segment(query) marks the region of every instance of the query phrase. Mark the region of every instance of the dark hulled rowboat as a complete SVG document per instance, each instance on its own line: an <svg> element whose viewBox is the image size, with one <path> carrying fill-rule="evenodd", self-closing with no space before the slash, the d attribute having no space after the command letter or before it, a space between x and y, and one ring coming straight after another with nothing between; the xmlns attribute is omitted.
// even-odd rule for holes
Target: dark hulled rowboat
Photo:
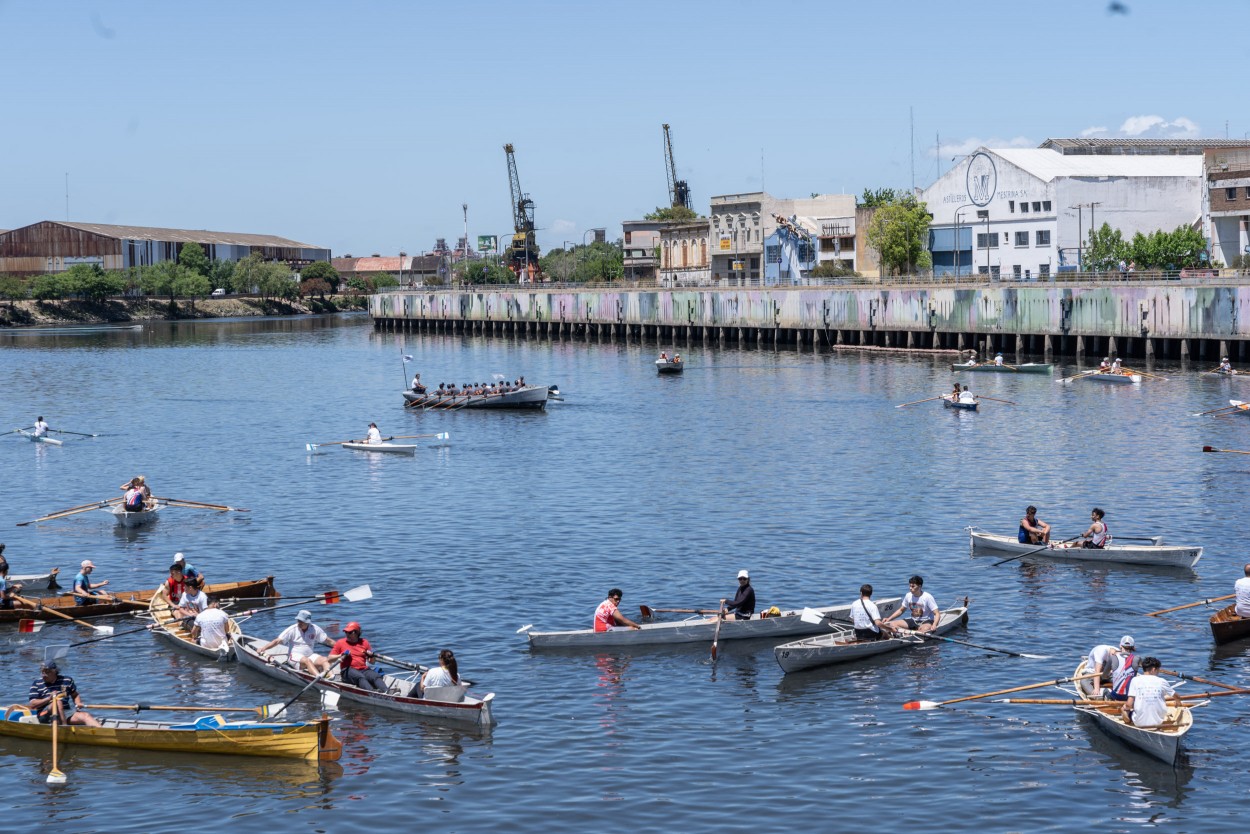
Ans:
<svg viewBox="0 0 1250 834"><path fill-rule="evenodd" d="M1053 372L1053 364L1031 363L1011 366L1005 365L1000 366L990 363L970 365L960 363L949 366L952 372L981 372L1002 373L1049 374Z"/></svg>
<svg viewBox="0 0 1250 834"><path fill-rule="evenodd" d="M0 610L0 623L14 623L24 619L55 620L61 619L43 609L52 609L60 613L76 618L121 615L136 611L147 611L151 600L156 591L152 590L118 592L114 594L118 601L86 605L77 605L72 594L40 598L43 610L22 607ZM273 584L273 575L252 581L209 584L204 590L210 598L220 599L235 598L275 598L280 596Z"/></svg>
<svg viewBox="0 0 1250 834"><path fill-rule="evenodd" d="M1235 614L1235 604L1226 607L1217 612L1210 617L1210 627L1215 643L1220 645L1250 636L1250 618L1241 617Z"/></svg>
<svg viewBox="0 0 1250 834"><path fill-rule="evenodd" d="M424 394L417 394L410 390L403 392L406 407L434 410L483 409L545 409L550 390L546 387L530 385L520 389L501 394L463 395L449 396L431 392Z"/></svg>

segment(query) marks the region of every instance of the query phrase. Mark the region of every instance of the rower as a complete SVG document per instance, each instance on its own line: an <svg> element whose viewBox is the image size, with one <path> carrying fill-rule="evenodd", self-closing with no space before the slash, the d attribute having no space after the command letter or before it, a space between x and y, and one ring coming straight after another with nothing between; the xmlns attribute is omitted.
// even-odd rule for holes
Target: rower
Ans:
<svg viewBox="0 0 1250 834"><path fill-rule="evenodd" d="M1003 356L1001 352L1000 352L995 355L994 362L995 366L1004 366Z"/></svg>
<svg viewBox="0 0 1250 834"><path fill-rule="evenodd" d="M596 609L593 620L593 627L595 632L605 632L621 627L626 627L638 630L641 626L625 617L619 610L619 605L624 593L618 588L614 588L609 591L606 599Z"/></svg>
<svg viewBox="0 0 1250 834"><path fill-rule="evenodd" d="M675 354L673 360L673 364L677 364L681 363L681 359L680 354Z"/></svg>
<svg viewBox="0 0 1250 834"><path fill-rule="evenodd" d="M218 600L213 599L208 602L208 607L195 617L193 626L191 630L191 638L201 646L211 649L221 649L229 643L229 638L227 630L230 618L224 611L220 610Z"/></svg>
<svg viewBox="0 0 1250 834"><path fill-rule="evenodd" d="M1232 368L1228 357L1222 357L1221 363L1218 369L1219 372L1225 374L1233 374L1235 373Z"/></svg>
<svg viewBox="0 0 1250 834"><path fill-rule="evenodd" d="M194 568L191 564L187 562L184 554L179 552L174 555L174 563L182 565L184 579L188 581L192 579L197 579L203 586L205 579L203 573Z"/></svg>
<svg viewBox="0 0 1250 834"><path fill-rule="evenodd" d="M955 383L952 391L950 397L951 402L958 402L961 391L960 383Z"/></svg>
<svg viewBox="0 0 1250 834"><path fill-rule="evenodd" d="M1051 527L1047 523L1036 518L1037 507L1031 505L1026 508L1026 516L1020 521L1018 533L1018 542L1025 544L1044 544L1049 543Z"/></svg>
<svg viewBox="0 0 1250 834"><path fill-rule="evenodd" d="M1111 367L1110 358L1106 357L1100 362L1098 370L1101 373L1105 373L1110 372Z"/></svg>
<svg viewBox="0 0 1250 834"><path fill-rule="evenodd" d="M125 512L143 512L146 508L146 503L143 490L137 477L118 488L125 491L123 498L122 507Z"/></svg>
<svg viewBox="0 0 1250 834"><path fill-rule="evenodd" d="M1102 549L1112 542L1108 527L1103 520L1105 514L1102 509L1096 507L1091 510L1091 526L1079 537L1080 541L1067 546L1089 549Z"/></svg>
<svg viewBox="0 0 1250 834"><path fill-rule="evenodd" d="M183 566L179 563L173 563L169 569L169 576L159 585L156 593L164 595L168 604L172 606L176 605L186 590L186 584L183 572Z"/></svg>
<svg viewBox="0 0 1250 834"><path fill-rule="evenodd" d="M380 433L375 423L371 422L368 429L367 435L363 442L367 444L382 444L382 439Z"/></svg>
<svg viewBox="0 0 1250 834"><path fill-rule="evenodd" d="M1234 604L1234 613L1243 618L1250 618L1250 564L1246 564L1244 568L1244 576L1235 582L1234 589L1236 600Z"/></svg>
<svg viewBox="0 0 1250 834"><path fill-rule="evenodd" d="M882 622L888 626L897 618L902 617L902 623L910 630L924 632L934 631L940 621L941 613L932 594L923 589L924 578L916 574L909 578L909 590L903 597L899 608Z"/></svg>
<svg viewBox="0 0 1250 834"><path fill-rule="evenodd" d="M1111 683L1113 674L1119 665L1119 658L1122 653L1126 653L1135 649L1135 641L1131 636L1125 635L1121 640L1118 647L1104 644L1097 645L1089 651L1085 664L1085 673L1094 676L1093 687L1096 695L1100 694L1102 685Z"/></svg>
<svg viewBox="0 0 1250 834"><path fill-rule="evenodd" d="M209 599L202 589L202 585L197 578L188 578L185 583L185 589L179 600L170 602L178 605L173 615L182 621L183 627L189 630L197 616L209 607Z"/></svg>
<svg viewBox="0 0 1250 834"><path fill-rule="evenodd" d="M1125 723L1140 727L1156 727L1164 723L1168 716L1167 700L1170 696L1173 705L1177 706L1181 703L1171 685L1157 675L1162 664L1156 657L1147 657L1142 662L1142 674L1134 677L1128 689L1127 700L1121 710Z"/></svg>
<svg viewBox="0 0 1250 834"><path fill-rule="evenodd" d="M75 577L72 588L76 605L90 605L100 601L109 599L108 595L103 593L96 594L94 590L109 584L108 579L98 583L91 582L90 576L95 567L89 559L81 562L80 571Z"/></svg>
<svg viewBox="0 0 1250 834"><path fill-rule="evenodd" d="M298 664L306 673L318 675L327 672L330 667L328 659L315 653L316 644L322 644L333 648L334 643L320 626L314 624L311 612L307 610L300 610L295 619L295 623L259 649L259 653L268 659L267 651L282 643L287 650L287 657L290 662Z"/></svg>
<svg viewBox="0 0 1250 834"><path fill-rule="evenodd" d="M877 605L870 599L874 588L869 584L863 584L860 589L860 597L851 607L851 617L856 641L871 641L881 639L887 636L891 629L883 620Z"/></svg>
<svg viewBox="0 0 1250 834"><path fill-rule="evenodd" d="M0 554L0 609L8 610L14 608L15 604L14 595L19 595L23 589L23 585L8 580L9 566ZM4 545L0 545L1 551Z"/></svg>
<svg viewBox="0 0 1250 834"><path fill-rule="evenodd" d="M424 394L428 391L425 386L420 383L420 374L418 373L414 376L411 387L414 394Z"/></svg>
<svg viewBox="0 0 1250 834"><path fill-rule="evenodd" d="M959 402L965 404L971 404L977 402L976 398L969 390L967 385L964 385L959 395Z"/></svg>
<svg viewBox="0 0 1250 834"><path fill-rule="evenodd" d="M1110 373L1115 374L1119 374L1123 373L1120 359L1118 355L1111 361Z"/></svg>
<svg viewBox="0 0 1250 834"><path fill-rule="evenodd" d="M36 422L33 427L33 435L37 438L46 436L50 429L42 416L38 416Z"/></svg>
<svg viewBox="0 0 1250 834"><path fill-rule="evenodd" d="M667 352L662 351L660 357L660 361L663 362L668 362Z"/></svg>
<svg viewBox="0 0 1250 834"><path fill-rule="evenodd" d="M727 617L731 612L736 620L750 620L755 610L756 597L754 589L750 586L749 572L744 569L739 571L737 575L738 587L732 600L721 599L721 609Z"/></svg>
<svg viewBox="0 0 1250 834"><path fill-rule="evenodd" d="M977 354L976 350L970 350L969 355L965 364L966 366L973 367L977 365Z"/></svg>

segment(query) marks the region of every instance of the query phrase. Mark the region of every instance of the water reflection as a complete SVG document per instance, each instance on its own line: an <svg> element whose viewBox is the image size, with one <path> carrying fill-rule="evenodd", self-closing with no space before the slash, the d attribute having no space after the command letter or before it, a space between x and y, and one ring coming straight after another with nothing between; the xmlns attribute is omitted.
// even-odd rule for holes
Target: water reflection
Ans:
<svg viewBox="0 0 1250 834"><path fill-rule="evenodd" d="M1188 786L1194 775L1194 769L1186 752L1182 749L1175 766L1171 766L1126 746L1098 728L1094 719L1081 715L1081 722L1088 731L1090 748L1097 753L1110 772L1123 779L1122 790L1135 807L1154 809L1158 806L1171 809L1179 808L1189 791ZM1154 824L1160 821L1155 810L1147 818ZM1143 822L1148 820L1138 819L1131 821ZM1120 817L1126 821L1130 821L1128 817Z"/></svg>

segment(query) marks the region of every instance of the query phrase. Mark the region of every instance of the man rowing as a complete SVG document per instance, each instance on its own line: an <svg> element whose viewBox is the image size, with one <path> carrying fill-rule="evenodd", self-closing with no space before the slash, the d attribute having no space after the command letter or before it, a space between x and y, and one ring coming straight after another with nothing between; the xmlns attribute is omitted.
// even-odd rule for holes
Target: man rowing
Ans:
<svg viewBox="0 0 1250 834"><path fill-rule="evenodd" d="M177 605L174 616L182 621L183 627L189 630L197 616L209 607L209 599L203 590L198 578L193 577L185 580L184 590L180 598L175 602L171 600L171 604Z"/></svg>
<svg viewBox="0 0 1250 834"><path fill-rule="evenodd" d="M1003 356L1001 352L995 354L994 361L994 366L1003 366L1004 364Z"/></svg>
<svg viewBox="0 0 1250 834"><path fill-rule="evenodd" d="M185 556L182 552L177 552L174 557L174 564L181 564L184 580L189 581L195 579L203 586L206 582L204 574L187 562Z"/></svg>
<svg viewBox="0 0 1250 834"><path fill-rule="evenodd" d="M51 723L56 718L63 724L99 727L100 723L91 715L81 709L83 703L72 677L60 675L58 665L52 659L42 662L40 676L33 681L29 693L28 707L34 711L39 722L45 724ZM54 704L59 699L60 705Z"/></svg>
<svg viewBox="0 0 1250 834"><path fill-rule="evenodd" d="M1219 366L1216 372L1223 374L1232 375L1236 373L1232 367L1228 357L1223 357Z"/></svg>
<svg viewBox="0 0 1250 834"><path fill-rule="evenodd" d="M1140 727L1157 727L1165 723L1168 716L1167 700L1171 697L1173 705L1179 706L1180 702L1171 684L1158 676L1162 663L1154 656L1145 658L1142 662L1142 674L1134 677L1128 689L1128 697L1121 711L1126 723Z"/></svg>
<svg viewBox="0 0 1250 834"><path fill-rule="evenodd" d="M374 445L381 444L382 440L380 432L375 423L371 422L368 428L367 434L362 442L368 444Z"/></svg>
<svg viewBox="0 0 1250 834"><path fill-rule="evenodd" d="M937 627L941 613L936 604L935 598L928 592L923 589L924 578L914 574L909 580L909 590L903 597L900 607L882 622L887 626L902 614L902 624L911 631L930 632Z"/></svg>
<svg viewBox="0 0 1250 834"><path fill-rule="evenodd" d="M307 610L302 610L296 615L295 623L284 630L275 638L259 649L263 656L271 649L280 644L286 647L288 660L297 664L307 673L315 675L323 674L329 670L330 664L326 658L317 654L315 650L318 643L333 648L335 644L320 627L314 624L311 612Z"/></svg>
<svg viewBox="0 0 1250 834"><path fill-rule="evenodd" d="M1064 546L1090 549L1104 549L1111 541L1109 529L1103 520L1105 514L1102 509L1096 507L1091 510L1091 523L1089 528L1078 537L1079 541L1073 542Z"/></svg>
<svg viewBox="0 0 1250 834"><path fill-rule="evenodd" d="M9 610L14 608L16 603L14 596L20 594L24 586L9 579L9 565L0 554L0 609ZM0 545L1 551L4 545Z"/></svg>
<svg viewBox="0 0 1250 834"><path fill-rule="evenodd" d="M50 430L48 425L42 416L38 416L36 422L33 427L33 435L37 438L45 437Z"/></svg>
<svg viewBox="0 0 1250 834"><path fill-rule="evenodd" d="M109 584L108 580L96 583L91 581L90 576L95 567L91 560L84 560L80 566L80 571L75 577L72 587L72 591L76 605L89 605L108 600L112 598L107 593L96 593L97 589Z"/></svg>
<svg viewBox="0 0 1250 834"><path fill-rule="evenodd" d="M1036 518L1037 507L1030 505L1026 509L1025 517L1021 519L1018 532L1018 542L1026 544L1044 544L1049 543L1051 529L1050 525Z"/></svg>
<svg viewBox="0 0 1250 834"><path fill-rule="evenodd" d="M358 622L353 621L348 623L344 628L345 637L335 642L326 663L331 664L341 660L341 679L350 686L382 692L386 687L382 676L370 667L368 661L374 654L368 641L361 637L362 629Z"/></svg>
<svg viewBox="0 0 1250 834"><path fill-rule="evenodd" d="M851 617L855 640L860 641L869 641L892 637L893 627L887 624L883 619L877 606L871 599L873 589L870 584L861 585L859 598L851 607Z"/></svg>
<svg viewBox="0 0 1250 834"><path fill-rule="evenodd" d="M124 491L123 508L126 512L140 512L151 508L152 504L151 491L143 475L137 475L128 482L121 485L119 489Z"/></svg>
<svg viewBox="0 0 1250 834"><path fill-rule="evenodd" d="M969 350L969 354L967 359L964 365L970 367L974 367L978 364L977 357L977 350Z"/></svg>
<svg viewBox="0 0 1250 834"><path fill-rule="evenodd" d="M214 650L226 647L229 643L228 626L230 619L228 615L220 609L218 600L213 599L208 602L208 607L196 616L191 631L191 636L200 646Z"/></svg>
<svg viewBox="0 0 1250 834"><path fill-rule="evenodd" d="M1250 618L1250 564L1244 565L1244 577L1236 581L1234 587L1234 591L1236 599L1234 605L1234 613L1243 618Z"/></svg>
<svg viewBox="0 0 1250 834"><path fill-rule="evenodd" d="M619 612L619 605L623 597L623 592L618 588L612 588L608 593L607 597L597 608L594 614L593 627L595 632L605 632L621 627L628 627L636 630L642 627Z"/></svg>
<svg viewBox="0 0 1250 834"><path fill-rule="evenodd" d="M1100 692L1102 686L1113 682L1114 673L1120 666L1121 655L1135 651L1135 641L1131 636L1125 635L1121 640L1118 646L1103 644L1096 645L1088 653L1085 664L1086 673L1094 677L1094 688L1096 693Z"/></svg>
<svg viewBox="0 0 1250 834"><path fill-rule="evenodd" d="M1098 372L1103 373L1107 373L1111 371L1111 366L1110 357L1105 357L1099 364Z"/></svg>
<svg viewBox="0 0 1250 834"><path fill-rule="evenodd" d="M970 391L967 385L963 385L958 400L961 404L975 404L977 401L976 397Z"/></svg>
<svg viewBox="0 0 1250 834"><path fill-rule="evenodd" d="M745 569L738 571L737 578L739 586L732 601L721 599L722 610L727 615L731 612L736 620L749 620L755 612L756 599L755 590L750 586L749 572Z"/></svg>
<svg viewBox="0 0 1250 834"><path fill-rule="evenodd" d="M1109 372L1118 375L1123 373L1121 361L1118 355L1112 359L1112 360Z"/></svg>

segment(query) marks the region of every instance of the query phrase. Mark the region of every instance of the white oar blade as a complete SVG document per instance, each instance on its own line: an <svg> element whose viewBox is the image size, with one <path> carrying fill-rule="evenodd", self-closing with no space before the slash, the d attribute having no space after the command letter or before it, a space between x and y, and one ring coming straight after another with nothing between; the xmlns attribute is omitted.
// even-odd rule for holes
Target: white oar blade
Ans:
<svg viewBox="0 0 1250 834"><path fill-rule="evenodd" d="M69 655L69 645L58 645L45 647L45 652L44 661L57 661Z"/></svg>
<svg viewBox="0 0 1250 834"><path fill-rule="evenodd" d="M520 634L525 633L532 629L534 627L533 624L527 624L518 629L517 629L516 633Z"/></svg>
<svg viewBox="0 0 1250 834"><path fill-rule="evenodd" d="M801 613L800 617L803 622L814 625L818 625L824 622L825 616L815 609L809 608L804 608Z"/></svg>
<svg viewBox="0 0 1250 834"><path fill-rule="evenodd" d="M272 703L274 704L265 705L259 708L259 713L261 720L275 718L284 710L284 704L280 703Z"/></svg>
<svg viewBox="0 0 1250 834"><path fill-rule="evenodd" d="M327 690L321 690L321 703L324 710L336 710L340 699L339 693Z"/></svg>
<svg viewBox="0 0 1250 834"><path fill-rule="evenodd" d="M364 585L349 590L342 595L344 599L350 602L356 602L369 599L373 596L369 585Z"/></svg>
<svg viewBox="0 0 1250 834"><path fill-rule="evenodd" d="M908 702L903 705L904 710L917 710L924 711L938 709L941 705L940 703L922 700Z"/></svg>
<svg viewBox="0 0 1250 834"><path fill-rule="evenodd" d="M318 447L314 444L306 443L306 451L311 452L315 452Z"/></svg>
<svg viewBox="0 0 1250 834"><path fill-rule="evenodd" d="M1033 654L1025 653L1020 653L1021 657L1029 659L1048 660L1053 658L1050 656Z"/></svg>
<svg viewBox="0 0 1250 834"><path fill-rule="evenodd" d="M52 772L48 775L46 780L47 784L65 784L67 781L67 776L62 772L58 770Z"/></svg>
<svg viewBox="0 0 1250 834"><path fill-rule="evenodd" d="M105 625L98 625L93 627L94 633L100 636L111 636L114 632L114 627Z"/></svg>

